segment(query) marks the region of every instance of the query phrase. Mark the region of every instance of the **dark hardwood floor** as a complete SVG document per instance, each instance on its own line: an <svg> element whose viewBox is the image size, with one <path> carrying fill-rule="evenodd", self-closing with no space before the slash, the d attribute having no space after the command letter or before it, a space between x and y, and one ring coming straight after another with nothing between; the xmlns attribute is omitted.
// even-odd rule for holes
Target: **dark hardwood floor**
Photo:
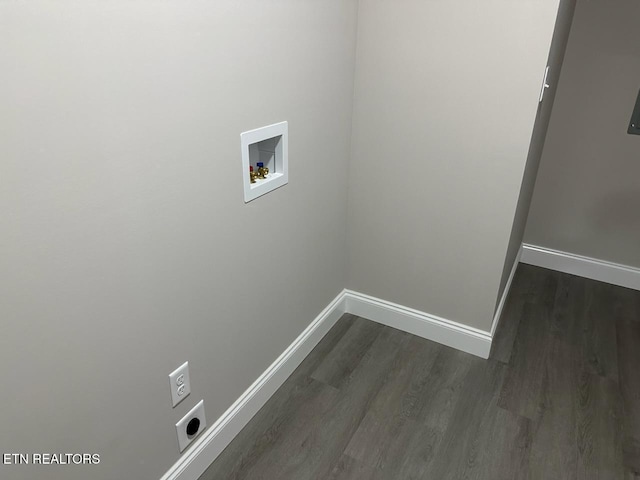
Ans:
<svg viewBox="0 0 640 480"><path fill-rule="evenodd" d="M356 317L345 315L205 473L200 480L263 479L268 480L353 479L391 480L396 479L525 479L536 480L573 479L640 480L640 292L520 264L495 338L489 361Z"/></svg>

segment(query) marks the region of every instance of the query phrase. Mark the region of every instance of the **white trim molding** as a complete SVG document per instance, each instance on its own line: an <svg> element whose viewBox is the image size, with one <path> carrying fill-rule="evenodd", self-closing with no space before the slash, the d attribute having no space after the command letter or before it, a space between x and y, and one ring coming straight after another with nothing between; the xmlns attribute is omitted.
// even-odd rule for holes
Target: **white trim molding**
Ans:
<svg viewBox="0 0 640 480"><path fill-rule="evenodd" d="M423 312L357 292L345 290L345 310L349 313L440 343L483 358L488 358L491 346L491 337L490 333Z"/></svg>
<svg viewBox="0 0 640 480"><path fill-rule="evenodd" d="M477 329L443 318L361 293L349 290L343 290L311 323L296 339L235 402L194 444L160 480L197 480L209 466L292 373L344 313L348 313L416 335L483 358L488 358L493 337L501 316L519 262L556 270L634 289L640 290L640 269L545 248L523 244L514 263L500 301L496 310L490 332Z"/></svg>
<svg viewBox="0 0 640 480"><path fill-rule="evenodd" d="M558 271L636 290L640 290L640 269L597 259L528 244L523 244L521 262L528 264Z"/></svg>
<svg viewBox="0 0 640 480"><path fill-rule="evenodd" d="M160 480L197 480L225 448L285 381L344 313L350 313L457 349L487 359L490 352L492 338L491 333L463 325L443 318L350 290L343 290L313 321L296 339L235 402L186 452L163 476ZM506 296L513 275L513 271L503 295Z"/></svg>
<svg viewBox="0 0 640 480"><path fill-rule="evenodd" d="M521 245L513 265L508 279L501 297L500 301L496 310L494 316L490 333L491 337L493 338L502 314L503 309L505 304L518 266L521 260L522 255L523 251L523 246Z"/></svg>
<svg viewBox="0 0 640 480"><path fill-rule="evenodd" d="M344 313L344 290L336 297L294 341L236 401L194 444L173 466L160 480L197 480L225 448L284 382Z"/></svg>

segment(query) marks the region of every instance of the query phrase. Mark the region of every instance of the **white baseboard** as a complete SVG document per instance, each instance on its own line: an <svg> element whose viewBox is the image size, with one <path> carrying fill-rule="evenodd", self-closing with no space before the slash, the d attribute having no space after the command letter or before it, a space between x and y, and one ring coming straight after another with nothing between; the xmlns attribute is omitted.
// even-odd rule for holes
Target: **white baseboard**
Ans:
<svg viewBox="0 0 640 480"><path fill-rule="evenodd" d="M194 444L160 480L197 480L224 449L284 382L344 313L344 290L331 302L278 358L241 396Z"/></svg>
<svg viewBox="0 0 640 480"><path fill-rule="evenodd" d="M513 265L511 271L501 298L495 313L490 333L492 339L494 335L501 317L502 312L505 304L518 266L521 260L522 255L523 251L523 246L521 245Z"/></svg>
<svg viewBox="0 0 640 480"><path fill-rule="evenodd" d="M400 305L357 292L345 290L345 310L349 313L431 340L483 358L488 358L491 346L491 336L489 332L480 330Z"/></svg>
<svg viewBox="0 0 640 480"><path fill-rule="evenodd" d="M583 277L633 289L640 290L640 269L592 258L532 245L524 244L522 253L521 262Z"/></svg>
<svg viewBox="0 0 640 480"><path fill-rule="evenodd" d="M497 307L490 332L480 330L400 305L357 292L345 290L339 294L280 356L194 444L160 480L197 480L224 449L284 382L344 313L350 313L463 351L484 358L488 358L493 335L497 327L519 261L525 263L560 271L634 289L640 290L640 269L540 247L524 244L512 269L501 299Z"/></svg>
<svg viewBox="0 0 640 480"><path fill-rule="evenodd" d="M160 480L197 480L217 457L284 382L344 313L350 313L460 350L484 358L488 358L491 346L491 334L486 332L416 310L353 291L345 290L335 298L279 357L194 444ZM504 294L506 295L513 276L513 271Z"/></svg>

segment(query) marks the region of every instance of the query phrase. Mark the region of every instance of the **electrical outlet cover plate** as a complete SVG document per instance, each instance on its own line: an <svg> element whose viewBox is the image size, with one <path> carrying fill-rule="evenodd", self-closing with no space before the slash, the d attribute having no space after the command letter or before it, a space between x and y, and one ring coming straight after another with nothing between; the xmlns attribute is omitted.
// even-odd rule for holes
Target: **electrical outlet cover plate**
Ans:
<svg viewBox="0 0 640 480"><path fill-rule="evenodd" d="M176 425L180 452L183 452L207 426L203 400L201 401L179 421ZM200 421L198 429L193 435L187 435L187 426L192 419L196 418Z"/></svg>
<svg viewBox="0 0 640 480"><path fill-rule="evenodd" d="M174 407L190 394L191 390L190 387L189 366L187 361L185 363L169 375L169 380L171 392L172 406Z"/></svg>

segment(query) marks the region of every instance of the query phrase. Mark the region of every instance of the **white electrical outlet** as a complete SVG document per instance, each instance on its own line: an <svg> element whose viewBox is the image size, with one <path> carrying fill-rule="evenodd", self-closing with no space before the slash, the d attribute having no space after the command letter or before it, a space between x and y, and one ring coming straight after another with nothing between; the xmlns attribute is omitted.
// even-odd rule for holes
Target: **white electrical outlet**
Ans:
<svg viewBox="0 0 640 480"><path fill-rule="evenodd" d="M183 417L176 425L179 447L180 452L184 451L201 432L205 430L207 425L203 401L202 399L198 404Z"/></svg>
<svg viewBox="0 0 640 480"><path fill-rule="evenodd" d="M188 362L185 363L169 375L169 380L171 391L172 405L174 407L190 394L191 390L190 385L190 379L189 375Z"/></svg>

